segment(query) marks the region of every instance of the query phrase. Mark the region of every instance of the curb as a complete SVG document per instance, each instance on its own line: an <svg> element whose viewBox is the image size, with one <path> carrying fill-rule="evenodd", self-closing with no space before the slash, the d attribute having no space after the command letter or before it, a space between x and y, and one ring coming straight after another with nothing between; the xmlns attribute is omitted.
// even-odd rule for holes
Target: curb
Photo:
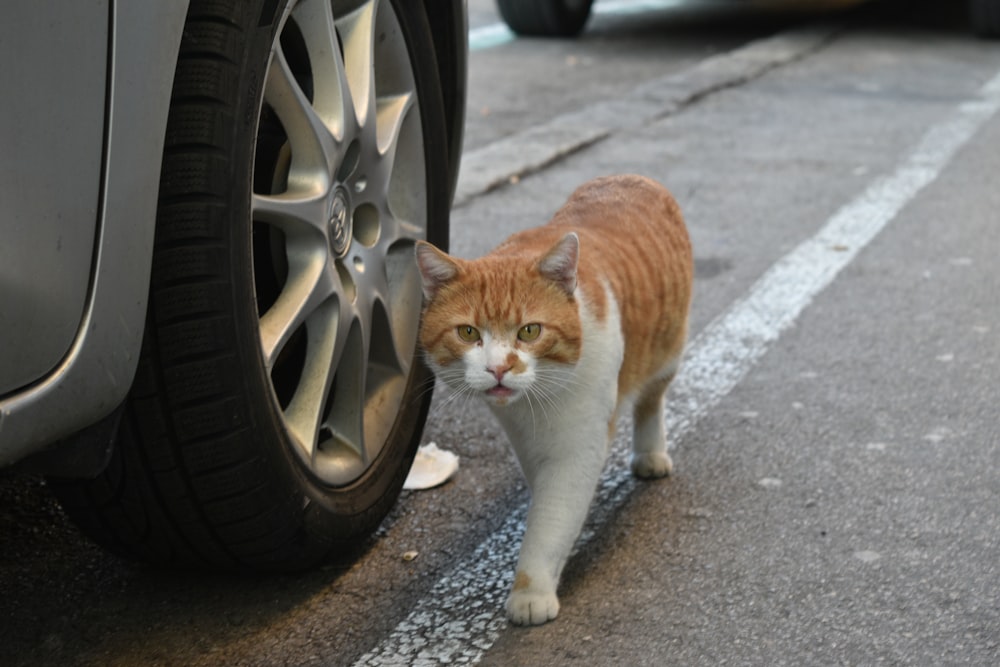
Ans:
<svg viewBox="0 0 1000 667"><path fill-rule="evenodd" d="M771 70L797 61L821 49L843 28L839 25L829 24L786 31L774 36L757 40L732 51L707 58L689 69L643 83L621 98L592 105L557 117L464 154L453 206L457 208L466 205L473 199L524 175L539 171L575 152L594 144L623 129L642 126L678 112L709 95L754 80Z"/></svg>

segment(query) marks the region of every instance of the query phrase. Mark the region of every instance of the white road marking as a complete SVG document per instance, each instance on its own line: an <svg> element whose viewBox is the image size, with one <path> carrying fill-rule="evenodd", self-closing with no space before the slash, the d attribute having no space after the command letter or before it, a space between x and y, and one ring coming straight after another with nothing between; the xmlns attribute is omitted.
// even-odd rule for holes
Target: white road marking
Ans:
<svg viewBox="0 0 1000 667"><path fill-rule="evenodd" d="M503 23L496 23L475 28L471 28L468 35L469 41L469 50L474 51L483 50L496 47L506 43L512 42L516 39L516 35Z"/></svg>
<svg viewBox="0 0 1000 667"><path fill-rule="evenodd" d="M678 442L747 375L760 358L813 300L923 188L936 179L953 156L1000 107L1000 72L972 98L956 107L946 119L931 128L895 171L873 182L865 191L834 214L818 233L776 262L741 299L715 320L691 343L683 367L672 388L666 420L672 442ZM523 529L526 504L516 508L495 533L445 575L382 643L358 660L355 665L476 664L507 626L503 607ZM622 452L616 452L609 465L592 508L591 535L625 500L633 484ZM858 552L860 560L874 561L873 552ZM585 544L590 535L584 534L580 542Z"/></svg>
<svg viewBox="0 0 1000 667"><path fill-rule="evenodd" d="M676 7L686 4L687 0L603 0L593 4L592 13L596 15L626 15L644 13Z"/></svg>

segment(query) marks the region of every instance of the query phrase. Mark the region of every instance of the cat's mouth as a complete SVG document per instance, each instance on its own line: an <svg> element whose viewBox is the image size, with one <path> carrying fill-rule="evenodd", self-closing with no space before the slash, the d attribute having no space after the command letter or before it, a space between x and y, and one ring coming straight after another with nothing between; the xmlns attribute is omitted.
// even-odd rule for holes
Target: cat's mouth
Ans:
<svg viewBox="0 0 1000 667"><path fill-rule="evenodd" d="M508 398L514 394L514 390L499 383L486 391L486 394L491 397L498 398Z"/></svg>

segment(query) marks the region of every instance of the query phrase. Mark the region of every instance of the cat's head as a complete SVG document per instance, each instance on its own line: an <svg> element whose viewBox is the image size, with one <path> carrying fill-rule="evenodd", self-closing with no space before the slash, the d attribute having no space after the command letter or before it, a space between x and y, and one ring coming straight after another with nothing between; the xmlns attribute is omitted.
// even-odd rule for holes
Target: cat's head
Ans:
<svg viewBox="0 0 1000 667"><path fill-rule="evenodd" d="M416 252L426 299L419 340L436 375L456 391L478 395L497 407L525 398L548 403L569 378L568 368L578 361L583 338L575 294L580 241L573 232L542 251L492 255L473 261L451 257L428 243L418 242Z"/></svg>

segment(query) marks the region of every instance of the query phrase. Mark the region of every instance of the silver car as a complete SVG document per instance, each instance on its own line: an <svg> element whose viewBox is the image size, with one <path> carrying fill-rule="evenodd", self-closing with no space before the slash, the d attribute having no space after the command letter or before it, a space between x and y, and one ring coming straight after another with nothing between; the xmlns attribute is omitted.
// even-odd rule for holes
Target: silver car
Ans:
<svg viewBox="0 0 1000 667"><path fill-rule="evenodd" d="M0 130L0 467L42 472L71 517L92 537L120 554L157 563L255 570L307 568L377 526L397 497L417 446L430 398L431 377L415 352L422 295L412 252L417 238L447 245L450 205L459 163L466 88L466 14L463 0L46 0L6 6L0 32L2 108Z"/></svg>

